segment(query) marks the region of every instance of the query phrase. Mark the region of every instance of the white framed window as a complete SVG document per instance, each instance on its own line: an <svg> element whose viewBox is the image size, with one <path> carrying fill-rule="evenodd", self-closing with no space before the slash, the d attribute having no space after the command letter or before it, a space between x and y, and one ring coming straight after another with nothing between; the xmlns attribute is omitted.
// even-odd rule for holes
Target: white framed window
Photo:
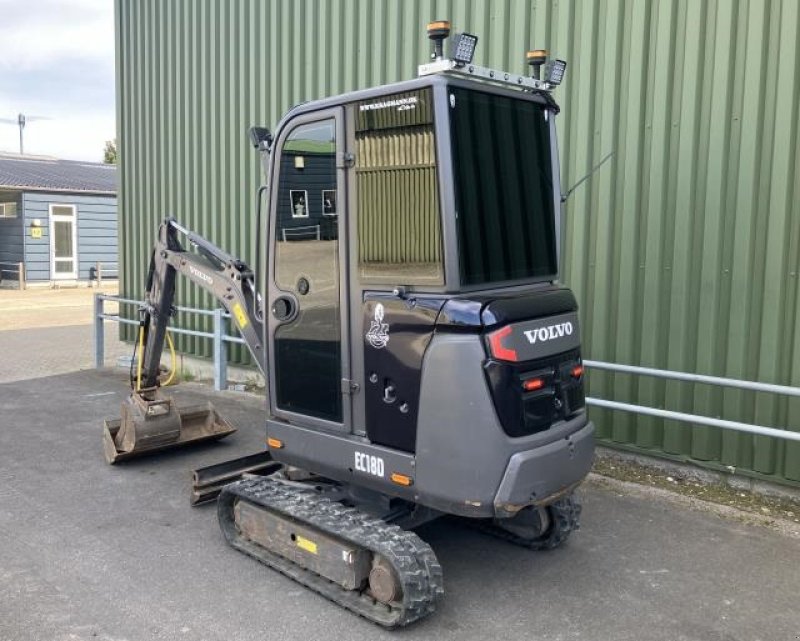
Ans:
<svg viewBox="0 0 800 641"><path fill-rule="evenodd" d="M75 205L50 204L49 209L50 229L49 227L51 268L51 279L77 279L77 218Z"/></svg>
<svg viewBox="0 0 800 641"><path fill-rule="evenodd" d="M50 204L49 209L50 215L63 216L70 216L74 218L76 214L76 205L57 204L53 203L54 204Z"/></svg>
<svg viewBox="0 0 800 641"><path fill-rule="evenodd" d="M308 199L308 194L306 190L290 190L290 197L292 218L309 218Z"/></svg>
<svg viewBox="0 0 800 641"><path fill-rule="evenodd" d="M324 216L337 216L336 193L336 189L326 189L322 191L322 212Z"/></svg>
<svg viewBox="0 0 800 641"><path fill-rule="evenodd" d="M0 218L16 218L18 209L16 202L7 202L3 203L0 203Z"/></svg>

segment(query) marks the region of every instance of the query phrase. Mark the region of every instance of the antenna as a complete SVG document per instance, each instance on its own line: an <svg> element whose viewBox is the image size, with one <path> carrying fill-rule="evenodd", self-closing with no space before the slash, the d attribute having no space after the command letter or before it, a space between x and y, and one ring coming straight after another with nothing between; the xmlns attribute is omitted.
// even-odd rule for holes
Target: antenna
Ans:
<svg viewBox="0 0 800 641"><path fill-rule="evenodd" d="M580 179L566 192L561 195L561 203L566 202L569 197L575 190L579 186L593 175L596 171L600 169L602 165L614 155L615 151L612 150L584 176Z"/></svg>
<svg viewBox="0 0 800 641"><path fill-rule="evenodd" d="M24 155L24 143L23 132L27 122L46 120L50 120L50 117L40 116L27 116L23 113L19 113L16 119L4 118L0 118L0 123L11 124L16 124L19 128L19 151L20 155Z"/></svg>

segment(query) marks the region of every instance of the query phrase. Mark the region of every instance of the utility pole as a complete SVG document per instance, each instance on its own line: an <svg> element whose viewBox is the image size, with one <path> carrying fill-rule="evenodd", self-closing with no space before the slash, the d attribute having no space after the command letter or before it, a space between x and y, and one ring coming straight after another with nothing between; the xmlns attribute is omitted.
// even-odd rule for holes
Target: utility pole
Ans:
<svg viewBox="0 0 800 641"><path fill-rule="evenodd" d="M19 113L16 119L4 118L0 118L0 123L15 124L19 127L19 151L20 155L24 155L24 129L27 123L39 120L47 120L50 118L38 116L27 116L23 113Z"/></svg>
<svg viewBox="0 0 800 641"><path fill-rule="evenodd" d="M18 114L19 136L19 143L20 155L24 155L23 132L26 121L25 115L21 113Z"/></svg>

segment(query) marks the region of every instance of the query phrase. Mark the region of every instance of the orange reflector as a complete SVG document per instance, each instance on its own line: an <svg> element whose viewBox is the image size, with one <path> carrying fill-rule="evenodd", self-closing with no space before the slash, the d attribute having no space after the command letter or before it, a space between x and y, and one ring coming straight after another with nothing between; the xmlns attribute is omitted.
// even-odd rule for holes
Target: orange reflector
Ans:
<svg viewBox="0 0 800 641"><path fill-rule="evenodd" d="M572 370L572 376L576 378L579 378L583 373L584 369L582 365L576 365Z"/></svg>
<svg viewBox="0 0 800 641"><path fill-rule="evenodd" d="M406 486L411 486L413 482L412 478L408 476L402 474L396 473L392 473L390 477L392 481L399 485Z"/></svg>
<svg viewBox="0 0 800 641"><path fill-rule="evenodd" d="M544 386L544 380L541 378L535 378L523 381L523 387L525 391L534 391L540 389Z"/></svg>
<svg viewBox="0 0 800 641"><path fill-rule="evenodd" d="M267 445L271 448L275 449L279 449L283 448L283 443L281 440L270 437L268 437L267 440Z"/></svg>

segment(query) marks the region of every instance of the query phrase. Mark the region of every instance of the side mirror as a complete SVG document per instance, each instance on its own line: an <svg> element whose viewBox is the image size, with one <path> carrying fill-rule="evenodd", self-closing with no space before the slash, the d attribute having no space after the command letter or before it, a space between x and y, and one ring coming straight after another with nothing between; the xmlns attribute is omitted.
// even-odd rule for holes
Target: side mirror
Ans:
<svg viewBox="0 0 800 641"><path fill-rule="evenodd" d="M274 138L271 132L266 127L252 126L249 130L249 134L252 145L255 149L269 151L271 147Z"/></svg>

